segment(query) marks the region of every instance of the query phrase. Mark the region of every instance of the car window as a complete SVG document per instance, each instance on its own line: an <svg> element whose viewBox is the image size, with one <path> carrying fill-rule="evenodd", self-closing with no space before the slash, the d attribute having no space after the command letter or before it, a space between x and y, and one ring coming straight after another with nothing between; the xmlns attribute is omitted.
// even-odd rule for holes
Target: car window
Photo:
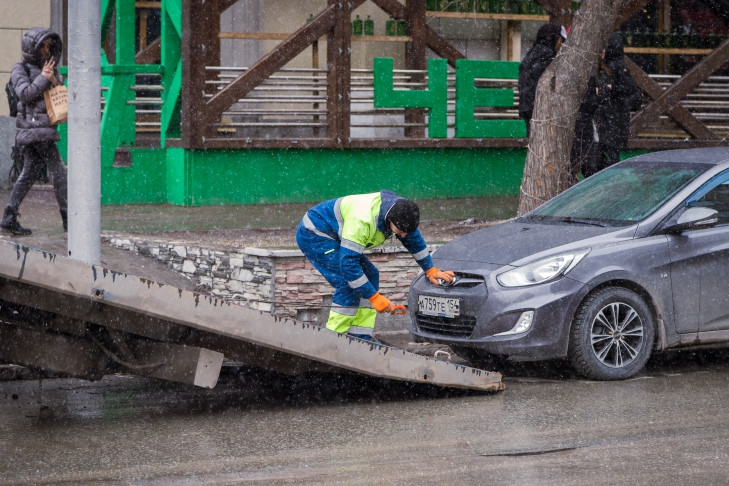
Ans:
<svg viewBox="0 0 729 486"><path fill-rule="evenodd" d="M578 185L551 200L527 215L527 218L543 221L573 219L597 221L611 225L629 225L646 218L689 182L707 169L703 165L688 166L666 163L622 163L607 169L588 178Z"/></svg>
<svg viewBox="0 0 729 486"><path fill-rule="evenodd" d="M718 225L722 225L729 224L729 170L713 178L688 198L686 202L686 207L707 207L717 210L718 214Z"/></svg>

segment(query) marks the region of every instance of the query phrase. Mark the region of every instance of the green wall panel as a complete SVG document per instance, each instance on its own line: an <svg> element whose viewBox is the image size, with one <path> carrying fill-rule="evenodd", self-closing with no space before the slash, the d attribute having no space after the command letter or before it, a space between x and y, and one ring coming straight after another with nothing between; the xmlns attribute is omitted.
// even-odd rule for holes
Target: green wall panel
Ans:
<svg viewBox="0 0 729 486"><path fill-rule="evenodd" d="M369 192L387 188L412 198L450 198L518 195L525 158L525 149L365 149L359 150L311 149L222 150L146 149L132 149L132 167L104 168L102 175L102 204L154 203L163 202L186 206L304 202L318 201L347 194Z"/></svg>
<svg viewBox="0 0 729 486"><path fill-rule="evenodd" d="M102 167L102 173L101 204L159 203L167 202L167 195L165 149L131 149L132 167Z"/></svg>
<svg viewBox="0 0 729 486"><path fill-rule="evenodd" d="M190 203L187 198L189 190L189 181L187 159L187 151L180 148L167 149L166 160L166 180L167 202L178 205L189 205Z"/></svg>
<svg viewBox="0 0 729 486"><path fill-rule="evenodd" d="M525 149L398 149L363 150L289 149L288 150L194 151L189 154L190 174L190 205L243 204L317 201L352 193L370 192L388 188L413 198L431 198L517 195L521 181L525 156Z"/></svg>

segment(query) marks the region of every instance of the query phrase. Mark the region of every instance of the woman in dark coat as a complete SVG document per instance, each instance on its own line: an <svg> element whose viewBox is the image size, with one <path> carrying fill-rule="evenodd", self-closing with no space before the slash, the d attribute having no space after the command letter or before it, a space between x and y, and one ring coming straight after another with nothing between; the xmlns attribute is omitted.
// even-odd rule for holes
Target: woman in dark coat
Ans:
<svg viewBox="0 0 729 486"><path fill-rule="evenodd" d="M596 77L596 91L598 102L593 118L597 135L599 153L593 162L583 167L583 174L587 177L619 161L620 151L626 150L629 135L630 123L630 111L639 109L641 102L641 91L630 74L624 59L623 42L622 36L618 33L613 33L610 37L606 48L603 54Z"/></svg>
<svg viewBox="0 0 729 486"><path fill-rule="evenodd" d="M58 203L64 229L67 229L67 181L66 170L56 143L60 138L57 128L50 122L44 99L44 92L62 83L58 69L63 45L60 36L51 30L41 27L33 27L24 34L21 43L23 62L13 65L11 77L12 85L19 99L17 107L16 128L16 145L22 147L24 155L24 168L14 186L7 206L4 211L0 229L19 236L32 234L30 229L22 227L18 221L18 210L23 200L43 169L46 165L52 174L55 194Z"/></svg>
<svg viewBox="0 0 729 486"><path fill-rule="evenodd" d="M519 69L518 85L519 91L519 116L526 121L527 138L530 133L530 123L534 106L536 89L540 77L557 54L566 35L562 26L558 24L544 24L539 28L535 42L521 63Z"/></svg>

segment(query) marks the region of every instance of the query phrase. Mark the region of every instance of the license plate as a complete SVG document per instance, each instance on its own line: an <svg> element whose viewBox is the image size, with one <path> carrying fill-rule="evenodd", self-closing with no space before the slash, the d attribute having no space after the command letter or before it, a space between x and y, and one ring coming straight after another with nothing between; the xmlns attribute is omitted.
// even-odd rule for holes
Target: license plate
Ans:
<svg viewBox="0 0 729 486"><path fill-rule="evenodd" d="M424 315L453 318L460 315L460 301L456 298L451 298L437 297L425 295L418 295L418 312Z"/></svg>

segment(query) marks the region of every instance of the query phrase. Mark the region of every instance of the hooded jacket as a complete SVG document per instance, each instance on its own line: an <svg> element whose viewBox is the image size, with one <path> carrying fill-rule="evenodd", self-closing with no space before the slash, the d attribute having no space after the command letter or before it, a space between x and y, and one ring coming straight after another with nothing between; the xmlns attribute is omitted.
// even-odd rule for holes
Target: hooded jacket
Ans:
<svg viewBox="0 0 729 486"><path fill-rule="evenodd" d="M538 82L541 76L557 54L555 47L557 42L561 36L562 28L559 24L545 24L538 30L536 39L534 44L527 53L519 68L518 86L519 88L519 113L528 113L533 111L535 99L535 94Z"/></svg>
<svg viewBox="0 0 729 486"><path fill-rule="evenodd" d="M44 63L39 51L41 45L47 38L52 40L50 52L56 62L55 75L58 82L62 83L57 67L61 59L63 45L60 36L47 28L33 27L24 34L21 45L24 67L22 63L18 63L13 66L11 76L12 84L19 98L18 107L18 114L16 118L16 144L21 145L45 141L59 141L60 137L55 126L51 125L45 103L43 93L52 87L52 83L41 74Z"/></svg>
<svg viewBox="0 0 729 486"><path fill-rule="evenodd" d="M613 32L608 41L603 62L610 72L599 68L596 78L599 102L595 111L594 118L597 129L600 144L622 150L626 148L629 135L630 111L640 109L641 93L639 88L633 79L624 60L623 40L621 34Z"/></svg>

